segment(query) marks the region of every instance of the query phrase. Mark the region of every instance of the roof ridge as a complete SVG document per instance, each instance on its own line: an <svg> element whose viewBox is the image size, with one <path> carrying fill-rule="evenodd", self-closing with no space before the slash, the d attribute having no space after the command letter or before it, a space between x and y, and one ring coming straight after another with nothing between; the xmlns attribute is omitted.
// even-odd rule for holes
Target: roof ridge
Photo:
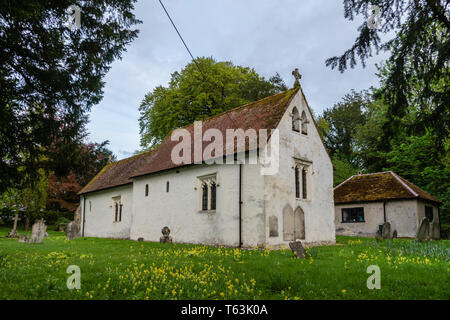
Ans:
<svg viewBox="0 0 450 320"><path fill-rule="evenodd" d="M392 171L389 171L394 178L402 184L414 197L418 197L420 195L417 193L410 187L406 184L403 178L402 178Z"/></svg>
<svg viewBox="0 0 450 320"><path fill-rule="evenodd" d="M232 112L243 108L256 103L261 102L267 99L275 97L275 96L288 93L290 91L295 92L299 90L299 88L293 88L265 97L261 99L249 102L243 105L240 105L233 108L214 115L212 115L204 119L200 120L195 120L192 122L184 126L178 127L174 129L171 130L161 142L165 140L167 137L171 135L173 131L180 129L185 129L191 126L195 123L195 121L200 121L205 122L222 116Z"/></svg>

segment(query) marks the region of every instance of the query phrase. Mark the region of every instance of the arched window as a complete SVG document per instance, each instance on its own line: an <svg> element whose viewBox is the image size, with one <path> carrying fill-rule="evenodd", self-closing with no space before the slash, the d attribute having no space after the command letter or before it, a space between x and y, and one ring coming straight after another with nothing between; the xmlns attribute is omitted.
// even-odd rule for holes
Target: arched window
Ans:
<svg viewBox="0 0 450 320"><path fill-rule="evenodd" d="M304 167L302 170L302 195L303 199L307 199L307 179L306 170Z"/></svg>
<svg viewBox="0 0 450 320"><path fill-rule="evenodd" d="M208 210L208 185L205 183L203 183L202 186L202 210L204 211Z"/></svg>
<svg viewBox="0 0 450 320"><path fill-rule="evenodd" d="M307 126L309 122L306 115L305 111L303 111L301 117L301 133L307 135Z"/></svg>
<svg viewBox="0 0 450 320"><path fill-rule="evenodd" d="M169 190L169 181L167 181L166 184L166 191L168 194Z"/></svg>
<svg viewBox="0 0 450 320"><path fill-rule="evenodd" d="M118 202L115 202L115 222L119 222L118 221L119 205Z"/></svg>
<svg viewBox="0 0 450 320"><path fill-rule="evenodd" d="M292 129L293 131L300 132L300 119L298 110L295 106L292 111Z"/></svg>
<svg viewBox="0 0 450 320"><path fill-rule="evenodd" d="M216 208L216 183L214 182L212 182L210 187L211 189L211 210L215 210Z"/></svg>
<svg viewBox="0 0 450 320"><path fill-rule="evenodd" d="M146 184L145 189L145 196L148 196L149 192L149 188L148 184Z"/></svg>
<svg viewBox="0 0 450 320"><path fill-rule="evenodd" d="M300 198L300 191L299 174L299 170L298 166L295 166L295 190L296 198Z"/></svg>

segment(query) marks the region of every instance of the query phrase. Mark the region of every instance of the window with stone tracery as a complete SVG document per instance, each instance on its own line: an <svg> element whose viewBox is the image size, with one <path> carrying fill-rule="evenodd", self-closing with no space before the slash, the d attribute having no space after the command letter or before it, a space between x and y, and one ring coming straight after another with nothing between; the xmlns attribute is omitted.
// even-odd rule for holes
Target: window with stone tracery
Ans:
<svg viewBox="0 0 450 320"><path fill-rule="evenodd" d="M121 222L122 218L122 209L123 205L121 202L121 197L119 196L112 198L113 202L113 206L112 204L114 217L114 222Z"/></svg>
<svg viewBox="0 0 450 320"><path fill-rule="evenodd" d="M199 193L200 201L199 210L202 211L212 211L216 210L216 203L217 199L216 194L217 187L216 174L212 174L214 175L210 175L198 177L199 183Z"/></svg>
<svg viewBox="0 0 450 320"><path fill-rule="evenodd" d="M296 160L294 169L295 189L295 195L297 199L307 200L310 198L309 193L310 185L311 177L310 179L311 171L311 163L300 161Z"/></svg>

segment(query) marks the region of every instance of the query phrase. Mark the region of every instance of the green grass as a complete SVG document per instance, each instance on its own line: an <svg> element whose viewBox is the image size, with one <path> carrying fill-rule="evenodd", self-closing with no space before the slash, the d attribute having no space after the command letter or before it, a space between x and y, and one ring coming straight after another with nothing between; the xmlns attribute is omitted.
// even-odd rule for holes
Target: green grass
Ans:
<svg viewBox="0 0 450 320"><path fill-rule="evenodd" d="M404 239L386 240L380 243L371 238L337 237L338 245L309 248L310 259L294 259L291 250L242 250L194 245L166 244L91 238L82 238L71 241L65 240L63 233L50 231L50 236L41 244L18 243L17 239L0 238L0 299L450 299L449 282L450 278L449 241L445 240L422 243ZM66 283L68 276L66 270L69 265L78 265L81 270L81 290L67 290ZM369 265L378 265L381 270L381 290L369 290L365 284L369 275L365 271ZM5 236L10 229L0 227L0 236Z"/></svg>

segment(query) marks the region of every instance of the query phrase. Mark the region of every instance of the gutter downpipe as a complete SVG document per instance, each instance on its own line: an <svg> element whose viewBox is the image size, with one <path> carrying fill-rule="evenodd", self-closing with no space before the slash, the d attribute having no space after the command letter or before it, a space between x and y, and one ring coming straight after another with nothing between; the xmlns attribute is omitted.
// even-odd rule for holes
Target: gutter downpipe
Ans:
<svg viewBox="0 0 450 320"><path fill-rule="evenodd" d="M442 239L442 235L441 224L440 207L440 205L437 207L438 211L439 227L439 239Z"/></svg>
<svg viewBox="0 0 450 320"><path fill-rule="evenodd" d="M384 221L386 224L386 219L387 221L386 216L386 200L384 200L383 203L383 213Z"/></svg>
<svg viewBox="0 0 450 320"><path fill-rule="evenodd" d="M240 163L239 166L239 248L242 248L242 202L242 163Z"/></svg>
<svg viewBox="0 0 450 320"><path fill-rule="evenodd" d="M83 216L82 220L83 224L82 231L82 237L84 237L85 221L85 217L86 201L86 197L87 196L83 195L83 210L82 214Z"/></svg>

